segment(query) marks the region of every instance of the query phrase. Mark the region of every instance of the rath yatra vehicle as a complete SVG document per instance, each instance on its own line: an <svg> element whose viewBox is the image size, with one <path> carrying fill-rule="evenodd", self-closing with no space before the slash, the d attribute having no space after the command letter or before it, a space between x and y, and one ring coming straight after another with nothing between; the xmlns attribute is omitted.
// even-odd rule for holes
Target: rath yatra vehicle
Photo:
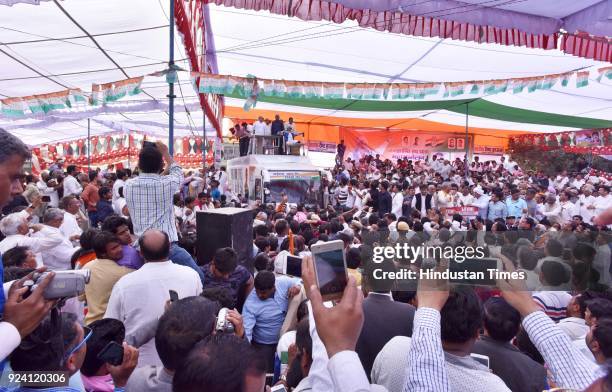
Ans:
<svg viewBox="0 0 612 392"><path fill-rule="evenodd" d="M286 195L290 204L303 204L309 206L316 205L323 206L323 195L321 185L322 173L320 169L312 164L307 157L299 155L263 155L256 154L235 158L227 161L228 184L231 190L236 194L244 195L248 200L249 207L260 201L265 204L281 202L283 193Z"/></svg>

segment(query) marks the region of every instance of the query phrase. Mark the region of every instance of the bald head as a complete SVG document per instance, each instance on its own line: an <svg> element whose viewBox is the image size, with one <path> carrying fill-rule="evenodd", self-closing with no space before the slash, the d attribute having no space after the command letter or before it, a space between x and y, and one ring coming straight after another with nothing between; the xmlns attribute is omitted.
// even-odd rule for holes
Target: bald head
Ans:
<svg viewBox="0 0 612 392"><path fill-rule="evenodd" d="M140 252L145 262L156 262L168 260L170 245L168 235L161 231L152 229L146 231L139 239Z"/></svg>

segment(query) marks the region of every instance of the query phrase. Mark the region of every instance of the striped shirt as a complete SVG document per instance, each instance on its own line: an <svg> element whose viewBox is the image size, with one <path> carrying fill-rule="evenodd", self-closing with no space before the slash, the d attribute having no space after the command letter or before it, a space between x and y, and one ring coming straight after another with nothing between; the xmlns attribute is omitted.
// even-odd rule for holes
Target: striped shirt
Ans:
<svg viewBox="0 0 612 392"><path fill-rule="evenodd" d="M566 310L572 297L569 293L562 291L542 291L534 292L532 296L537 305L544 311L546 315L550 317L553 321L557 322L566 317Z"/></svg>
<svg viewBox="0 0 612 392"><path fill-rule="evenodd" d="M444 354L441 341L440 311L430 308L418 308L415 314L413 333L411 343L411 348L408 353L409 362L406 380L404 387L404 392L423 391L451 391L447 374Z"/></svg>
<svg viewBox="0 0 612 392"><path fill-rule="evenodd" d="M183 175L181 167L173 162L169 167L169 171L168 175L162 175L150 173L142 173L134 179L127 181L124 187L124 193L129 213L133 223L135 235L140 236L148 229L156 229L164 232L168 234L170 242L174 242L178 241L178 236L174 216L173 195L178 193L183 182Z"/></svg>
<svg viewBox="0 0 612 392"><path fill-rule="evenodd" d="M542 311L536 311L526 316L523 320L522 324L530 339L541 354L551 372L558 387L563 388L579 390L583 390L598 378L598 366L594 363L590 362L572 343L568 335L560 328L547 316Z"/></svg>

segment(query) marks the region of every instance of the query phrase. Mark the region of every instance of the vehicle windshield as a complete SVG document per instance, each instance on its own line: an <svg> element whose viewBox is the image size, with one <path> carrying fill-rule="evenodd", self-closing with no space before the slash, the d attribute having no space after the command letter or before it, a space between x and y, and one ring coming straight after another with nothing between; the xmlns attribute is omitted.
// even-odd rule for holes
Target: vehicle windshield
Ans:
<svg viewBox="0 0 612 392"><path fill-rule="evenodd" d="M272 175L272 179L268 185L269 195L267 195L266 202L280 202L282 198L281 194L284 192L288 197L288 202L298 204L302 203L309 204L317 204L319 200L320 180L319 173L315 172L302 173L298 175L292 174L286 176Z"/></svg>

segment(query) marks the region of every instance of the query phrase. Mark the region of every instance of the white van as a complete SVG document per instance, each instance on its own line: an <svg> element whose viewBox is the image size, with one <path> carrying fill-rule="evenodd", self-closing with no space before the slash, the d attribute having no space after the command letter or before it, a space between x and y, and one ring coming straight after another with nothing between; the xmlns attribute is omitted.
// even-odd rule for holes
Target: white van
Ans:
<svg viewBox="0 0 612 392"><path fill-rule="evenodd" d="M227 161L228 184L234 194L246 196L251 207L258 200L264 203L276 203L281 201L283 192L287 195L289 203L294 204L317 205L322 206L323 198L321 187L321 172L319 168L313 165L307 157L294 155L249 155L232 159Z"/></svg>

